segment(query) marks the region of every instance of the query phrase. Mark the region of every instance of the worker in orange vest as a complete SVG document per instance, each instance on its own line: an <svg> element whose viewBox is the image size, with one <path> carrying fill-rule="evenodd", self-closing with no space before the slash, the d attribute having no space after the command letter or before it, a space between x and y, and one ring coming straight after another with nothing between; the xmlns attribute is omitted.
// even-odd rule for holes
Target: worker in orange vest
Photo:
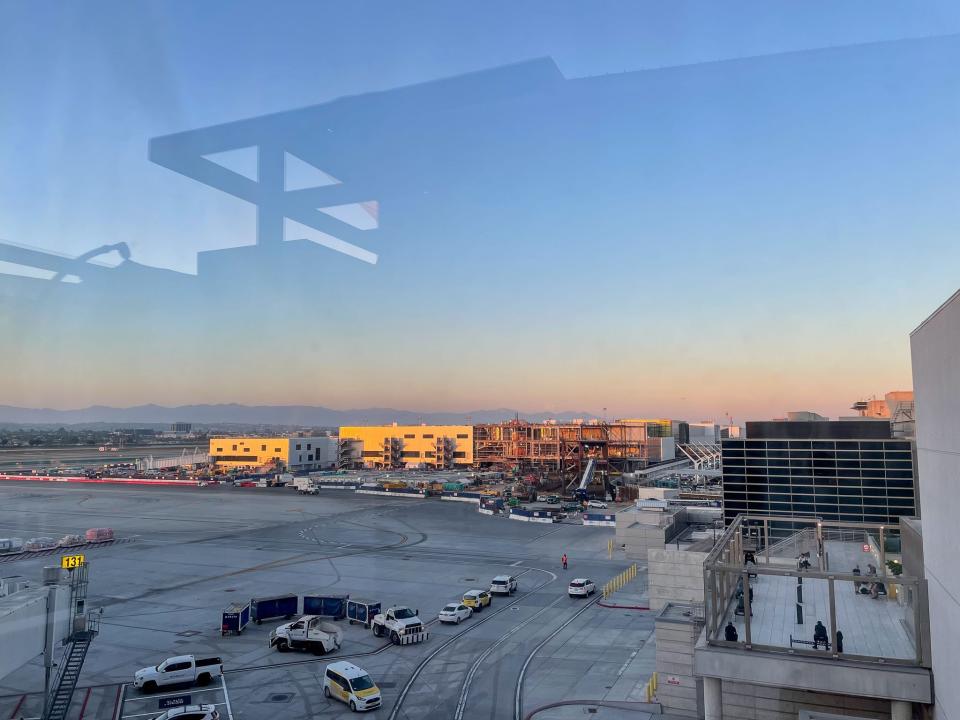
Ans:
<svg viewBox="0 0 960 720"><path fill-rule="evenodd" d="M567 570L568 566L568 559L566 553L564 553L562 557L562 565L564 570Z"/></svg>

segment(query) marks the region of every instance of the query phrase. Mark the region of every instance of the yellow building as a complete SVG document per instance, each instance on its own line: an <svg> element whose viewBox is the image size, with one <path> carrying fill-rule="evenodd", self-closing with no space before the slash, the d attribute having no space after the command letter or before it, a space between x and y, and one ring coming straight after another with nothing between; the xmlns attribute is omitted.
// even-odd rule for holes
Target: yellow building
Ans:
<svg viewBox="0 0 960 720"><path fill-rule="evenodd" d="M433 466L442 468L473 465L473 425L421 425L407 426L391 425L387 426L346 426L340 428L340 440L354 440L355 454L353 459L369 467Z"/></svg>
<svg viewBox="0 0 960 720"><path fill-rule="evenodd" d="M223 468L251 467L256 468L274 464L279 460L284 469L295 471L327 469L336 465L337 457L337 442L335 438L322 436L318 437L226 437L209 439L209 452L212 462Z"/></svg>

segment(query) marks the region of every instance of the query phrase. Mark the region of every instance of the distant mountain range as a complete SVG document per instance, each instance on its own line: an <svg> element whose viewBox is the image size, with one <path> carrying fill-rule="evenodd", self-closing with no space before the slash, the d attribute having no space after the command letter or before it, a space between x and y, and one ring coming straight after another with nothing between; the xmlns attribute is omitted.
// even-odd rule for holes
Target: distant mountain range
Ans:
<svg viewBox="0 0 960 720"><path fill-rule="evenodd" d="M189 423L201 425L233 424L244 425L327 426L398 423L403 424L460 424L504 421L518 416L529 421L540 421L548 419L567 420L575 418L594 418L593 413L568 411L557 413L535 412L531 413L504 408L458 412L420 412L387 408L372 408L336 410L319 406L291 405L273 405L250 406L238 404L207 404L170 407L151 404L124 408L97 406L68 410L28 408L0 405L0 424L15 425L52 425L111 424L115 425Z"/></svg>

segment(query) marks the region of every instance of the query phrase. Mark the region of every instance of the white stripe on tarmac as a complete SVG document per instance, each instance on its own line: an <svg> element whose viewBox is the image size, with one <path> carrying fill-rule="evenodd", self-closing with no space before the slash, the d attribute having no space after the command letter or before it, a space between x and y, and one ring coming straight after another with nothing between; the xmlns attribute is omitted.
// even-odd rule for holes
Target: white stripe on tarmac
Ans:
<svg viewBox="0 0 960 720"><path fill-rule="evenodd" d="M151 694L131 697L126 699L127 702L138 701L143 701L154 700L166 697L170 697L181 696L185 694L190 694L190 695L216 691L223 689L225 690L225 685L221 684L220 686L200 688L189 687L179 692L175 692L163 694Z"/></svg>
<svg viewBox="0 0 960 720"><path fill-rule="evenodd" d="M121 720L126 720L130 718L149 717L157 717L158 712L162 715L162 711L157 711L146 713L141 713L129 715L123 715ZM229 705L226 703L201 703L207 705L222 706L226 706L229 714Z"/></svg>
<svg viewBox="0 0 960 720"><path fill-rule="evenodd" d="M222 688L225 700L227 710L228 720L233 720L232 709L230 704L229 697L226 686L225 681L221 675Z"/></svg>

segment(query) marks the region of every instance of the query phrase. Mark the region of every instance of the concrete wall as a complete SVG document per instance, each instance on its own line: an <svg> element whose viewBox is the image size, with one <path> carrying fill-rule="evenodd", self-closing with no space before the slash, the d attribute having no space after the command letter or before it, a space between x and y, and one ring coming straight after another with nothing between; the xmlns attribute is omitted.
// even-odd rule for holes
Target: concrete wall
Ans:
<svg viewBox="0 0 960 720"><path fill-rule="evenodd" d="M46 617L47 587L41 586L18 592L0 600L0 679L43 653ZM70 590L69 586L64 585L56 587L55 636L54 649L58 648L61 642L71 631L69 610Z"/></svg>
<svg viewBox="0 0 960 720"><path fill-rule="evenodd" d="M664 545L664 529L653 526L634 523L628 526L621 525L618 521L615 533L615 542L619 545L624 547L626 559L644 561L647 557L648 549L662 549Z"/></svg>
<svg viewBox="0 0 960 720"><path fill-rule="evenodd" d="M797 720L800 711L804 709L863 718L890 718L890 701L782 688L774 688L728 681L722 681L723 717L741 720Z"/></svg>
<svg viewBox="0 0 960 720"><path fill-rule="evenodd" d="M693 672L694 645L703 627L702 622L679 622L658 617L655 623L656 655L656 669L658 677L657 700L661 705L665 714L686 717L700 717L702 702L702 690L698 687L699 683Z"/></svg>
<svg viewBox="0 0 960 720"><path fill-rule="evenodd" d="M334 467L337 465L339 451L337 438L327 437L316 437L314 445L314 455L316 465L322 469Z"/></svg>
<svg viewBox="0 0 960 720"><path fill-rule="evenodd" d="M919 476L920 513L922 520L924 573L927 581L931 634L935 697L935 718L960 720L960 683L956 682L960 659L960 556L957 552L957 524L960 517L960 493L956 484L960 474L960 292L954 296L912 333L911 342L917 425L917 457Z"/></svg>
<svg viewBox="0 0 960 720"><path fill-rule="evenodd" d="M707 553L661 548L648 550L648 587L649 605L652 610L660 610L667 602L686 603L702 603L704 599L703 567Z"/></svg>
<svg viewBox="0 0 960 720"><path fill-rule="evenodd" d="M648 549L662 549L670 526L673 522L673 514L664 512L637 510L634 506L616 513L616 524L615 541L618 546L623 546L625 551L625 557L630 560L646 561ZM641 492L647 489L642 488Z"/></svg>
<svg viewBox="0 0 960 720"><path fill-rule="evenodd" d="M260 467L269 464L275 459L280 459L290 470L303 469L323 469L335 464L338 452L336 439L324 436L306 437L261 437L239 436L214 438L209 440L209 453L212 459L217 465L225 468Z"/></svg>

